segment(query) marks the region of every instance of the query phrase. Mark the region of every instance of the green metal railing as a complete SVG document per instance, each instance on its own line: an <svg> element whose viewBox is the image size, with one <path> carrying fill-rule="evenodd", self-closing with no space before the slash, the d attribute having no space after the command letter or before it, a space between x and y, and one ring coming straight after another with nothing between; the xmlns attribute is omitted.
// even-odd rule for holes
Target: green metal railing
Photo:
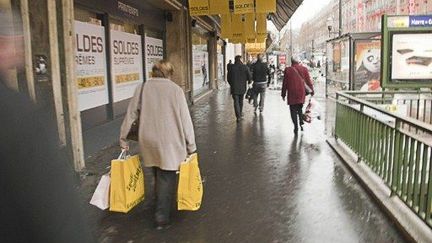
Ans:
<svg viewBox="0 0 432 243"><path fill-rule="evenodd" d="M391 103L388 98L397 92L368 93L354 92L337 92L336 101L336 117L335 134L336 138L342 141L358 156L359 160L368 165L375 173L381 177L391 190L393 195L396 195L423 220L432 227L432 149L432 126L427 122L409 117L409 115L403 116L391 112L378 105ZM404 94L413 94L411 91Z"/></svg>

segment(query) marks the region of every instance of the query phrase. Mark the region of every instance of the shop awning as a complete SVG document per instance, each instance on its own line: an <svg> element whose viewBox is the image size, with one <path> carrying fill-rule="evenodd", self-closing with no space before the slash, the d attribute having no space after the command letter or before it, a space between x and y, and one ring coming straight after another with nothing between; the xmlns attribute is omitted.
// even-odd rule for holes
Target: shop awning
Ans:
<svg viewBox="0 0 432 243"><path fill-rule="evenodd" d="M269 15L270 19L274 24L279 31L284 27L300 5L304 0L277 0L276 13L272 13ZM169 9L175 7L180 9L182 5L184 6L188 6L188 0L162 0L164 1L156 0L146 0L154 5L162 7L163 5L164 9ZM233 9L233 0L229 0L230 2L230 8Z"/></svg>
<svg viewBox="0 0 432 243"><path fill-rule="evenodd" d="M292 16L303 1L304 0L277 0L277 6L276 13L274 13L270 14L270 18L271 20L279 31L284 27Z"/></svg>

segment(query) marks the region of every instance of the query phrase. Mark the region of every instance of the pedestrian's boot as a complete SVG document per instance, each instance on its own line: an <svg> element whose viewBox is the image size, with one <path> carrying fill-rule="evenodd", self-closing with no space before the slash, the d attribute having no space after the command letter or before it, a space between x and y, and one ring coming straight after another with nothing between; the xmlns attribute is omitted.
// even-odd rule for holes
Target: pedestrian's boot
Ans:
<svg viewBox="0 0 432 243"><path fill-rule="evenodd" d="M171 220L167 219L156 213L155 218L155 226L156 230L161 230L169 228L171 226L170 221Z"/></svg>
<svg viewBox="0 0 432 243"><path fill-rule="evenodd" d="M161 222L156 221L155 224L156 231L157 230L161 230L168 229L171 225L169 221Z"/></svg>

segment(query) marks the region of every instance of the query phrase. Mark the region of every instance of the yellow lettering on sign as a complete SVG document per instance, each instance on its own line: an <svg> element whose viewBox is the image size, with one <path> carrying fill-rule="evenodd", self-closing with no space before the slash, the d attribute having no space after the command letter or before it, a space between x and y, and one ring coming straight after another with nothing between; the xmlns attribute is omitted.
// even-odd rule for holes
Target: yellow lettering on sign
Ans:
<svg viewBox="0 0 432 243"><path fill-rule="evenodd" d="M276 12L276 0L256 0L256 13L272 13Z"/></svg>
<svg viewBox="0 0 432 243"><path fill-rule="evenodd" d="M230 13L229 4L229 0L209 0L210 11L209 9L210 16L211 15L217 15L228 14Z"/></svg>
<svg viewBox="0 0 432 243"><path fill-rule="evenodd" d="M189 0L189 11L191 16L209 15L209 9L210 9L208 0Z"/></svg>
<svg viewBox="0 0 432 243"><path fill-rule="evenodd" d="M86 77L78 78L77 81L78 85L78 89L91 88L101 86L103 86L105 82L103 76L96 76L94 77Z"/></svg>
<svg viewBox="0 0 432 243"><path fill-rule="evenodd" d="M255 9L254 2L254 0L234 0L234 14L239 14L254 13Z"/></svg>

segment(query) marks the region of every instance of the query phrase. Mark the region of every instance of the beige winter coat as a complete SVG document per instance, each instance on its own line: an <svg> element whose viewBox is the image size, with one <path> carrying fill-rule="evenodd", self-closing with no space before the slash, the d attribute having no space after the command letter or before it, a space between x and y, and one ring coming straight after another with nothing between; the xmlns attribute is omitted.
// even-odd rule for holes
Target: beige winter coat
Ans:
<svg viewBox="0 0 432 243"><path fill-rule="evenodd" d="M155 166L169 171L179 170L180 163L185 160L188 154L194 152L196 148L194 130L185 96L183 90L171 80L162 78L152 78L145 83L142 94L139 131L139 148L146 167L151 167ZM139 97L142 85L138 85L134 95L130 102L125 118L121 127L120 136L120 144L123 146L129 144L126 138L132 124L137 116Z"/></svg>

